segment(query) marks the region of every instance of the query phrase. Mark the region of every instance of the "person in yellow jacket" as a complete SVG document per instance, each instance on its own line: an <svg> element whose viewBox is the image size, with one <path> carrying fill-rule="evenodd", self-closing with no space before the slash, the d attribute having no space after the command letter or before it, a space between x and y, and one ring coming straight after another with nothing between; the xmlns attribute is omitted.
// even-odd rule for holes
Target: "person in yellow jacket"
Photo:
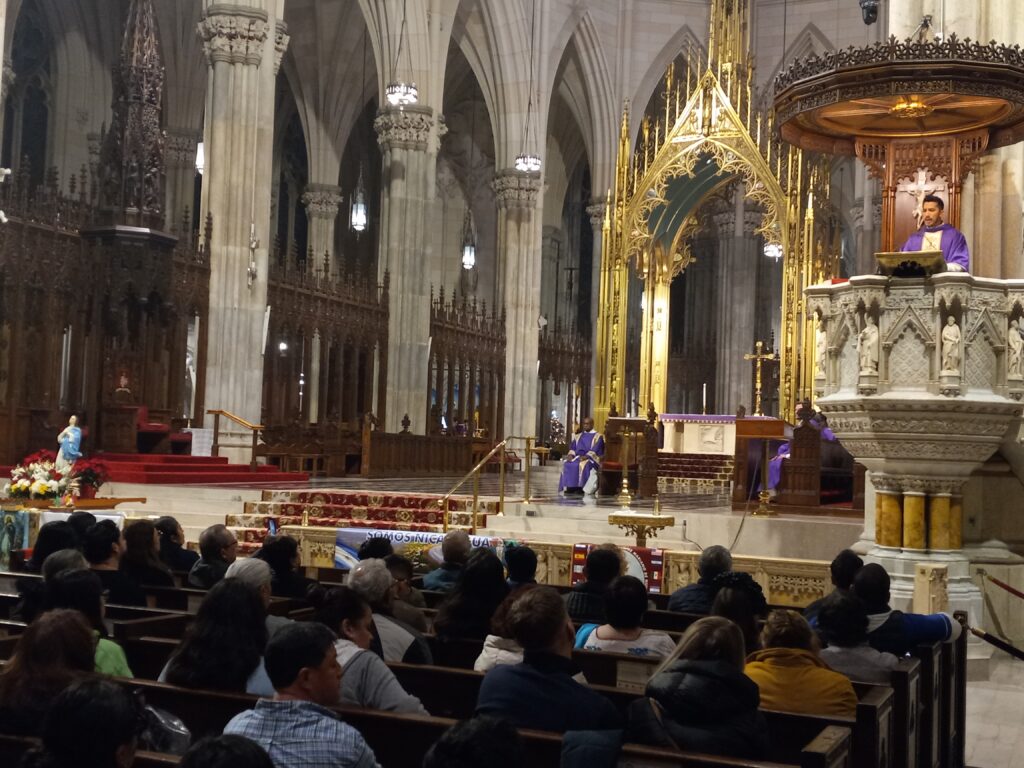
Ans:
<svg viewBox="0 0 1024 768"><path fill-rule="evenodd" d="M855 717L857 698L850 679L831 669L819 658L817 639L806 620L800 614L790 610L773 610L767 618L762 633L763 650L754 652L747 657L745 673L759 687L761 708L795 713Z"/></svg>

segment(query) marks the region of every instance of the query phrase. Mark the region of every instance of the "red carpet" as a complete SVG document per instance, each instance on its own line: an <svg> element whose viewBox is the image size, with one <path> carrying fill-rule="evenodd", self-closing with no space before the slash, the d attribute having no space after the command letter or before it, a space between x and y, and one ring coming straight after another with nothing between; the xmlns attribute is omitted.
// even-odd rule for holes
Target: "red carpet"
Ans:
<svg viewBox="0 0 1024 768"><path fill-rule="evenodd" d="M243 515L226 515L225 523L237 534L242 552L253 551L267 535L267 529L272 521L276 526L302 525L304 514L307 525L334 528L363 528L443 533L443 516L437 503L441 496L435 494L356 491L338 489L319 489L299 491L263 491L263 502L245 502ZM471 522L472 497L454 496L449 499L450 521L453 525L469 526ZM481 501L476 523L482 527L486 525L487 514L498 512L498 501Z"/></svg>
<svg viewBox="0 0 1024 768"><path fill-rule="evenodd" d="M283 482L305 482L308 478L308 474L282 472L275 466L260 465L253 472L248 464L230 464L225 457L202 457L162 454L99 454L96 456L106 462L110 470L110 480L116 482L147 484L210 484L271 485Z"/></svg>

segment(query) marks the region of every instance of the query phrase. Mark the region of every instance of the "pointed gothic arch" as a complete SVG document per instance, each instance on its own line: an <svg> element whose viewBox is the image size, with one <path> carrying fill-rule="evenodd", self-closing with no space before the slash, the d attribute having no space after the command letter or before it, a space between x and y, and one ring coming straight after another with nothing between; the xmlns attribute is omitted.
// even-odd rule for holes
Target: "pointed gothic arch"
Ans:
<svg viewBox="0 0 1024 768"><path fill-rule="evenodd" d="M689 54L685 70L677 79L674 62L668 66L656 116L643 118L636 153L631 153L629 104L624 111L614 194L607 211L604 225L595 418L602 426L613 404L620 413L626 413L626 334L630 271L635 268L648 287L643 322L640 404L662 412L666 404L668 335L663 329L669 299L668 286L674 271L665 259L673 254L656 246L650 224L653 212L670 203L667 192L673 179L698 177L712 163L718 175L734 175L744 180L747 197L759 205L764 215L756 233L781 246L785 260L783 269L780 409L787 414L801 397L810 396L813 386L813 319L801 302L802 287L834 273L836 255L829 252L815 221L815 211L828 201L828 175L824 164L804 156L801 151L778 140L769 123L756 108L749 57L749 4L744 1L712 0L708 57L702 61Z"/></svg>

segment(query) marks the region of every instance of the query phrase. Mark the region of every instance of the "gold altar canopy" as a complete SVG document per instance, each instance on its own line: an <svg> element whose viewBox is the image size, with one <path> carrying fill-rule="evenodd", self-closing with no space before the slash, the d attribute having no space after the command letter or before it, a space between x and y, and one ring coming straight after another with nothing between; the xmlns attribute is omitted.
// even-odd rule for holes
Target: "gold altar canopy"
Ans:
<svg viewBox="0 0 1024 768"><path fill-rule="evenodd" d="M677 75L675 63L669 66L657 102L657 113L644 116L635 153L630 150L629 104L623 113L614 189L610 191L603 228L594 418L601 429L613 404L619 413L626 413L626 338L630 268L645 282L640 391L641 408L651 402L659 413L665 410L667 392L669 283L690 263L688 240L697 225L694 214L704 198L735 178L745 185L745 196L764 213L758 233L783 249L783 267L780 405L783 414L791 412L795 403L812 392L813 380L813 329L803 306L802 288L838 273L837 234L828 208L829 164L779 140L771 114L762 112L753 82L754 68L750 48L748 0L712 0L708 54L686 51L684 73ZM655 235L667 224L673 228L664 239Z"/></svg>

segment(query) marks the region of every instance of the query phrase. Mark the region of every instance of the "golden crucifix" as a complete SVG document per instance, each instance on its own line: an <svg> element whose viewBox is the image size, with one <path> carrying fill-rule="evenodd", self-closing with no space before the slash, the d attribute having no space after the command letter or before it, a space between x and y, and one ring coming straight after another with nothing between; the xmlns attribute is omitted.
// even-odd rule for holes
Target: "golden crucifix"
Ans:
<svg viewBox="0 0 1024 768"><path fill-rule="evenodd" d="M755 345L756 350L755 354L745 354L743 359L754 361L755 367L755 399L754 416L763 416L762 409L762 364L766 361L773 361L778 360L778 356L774 353L763 353L764 341L757 341Z"/></svg>

